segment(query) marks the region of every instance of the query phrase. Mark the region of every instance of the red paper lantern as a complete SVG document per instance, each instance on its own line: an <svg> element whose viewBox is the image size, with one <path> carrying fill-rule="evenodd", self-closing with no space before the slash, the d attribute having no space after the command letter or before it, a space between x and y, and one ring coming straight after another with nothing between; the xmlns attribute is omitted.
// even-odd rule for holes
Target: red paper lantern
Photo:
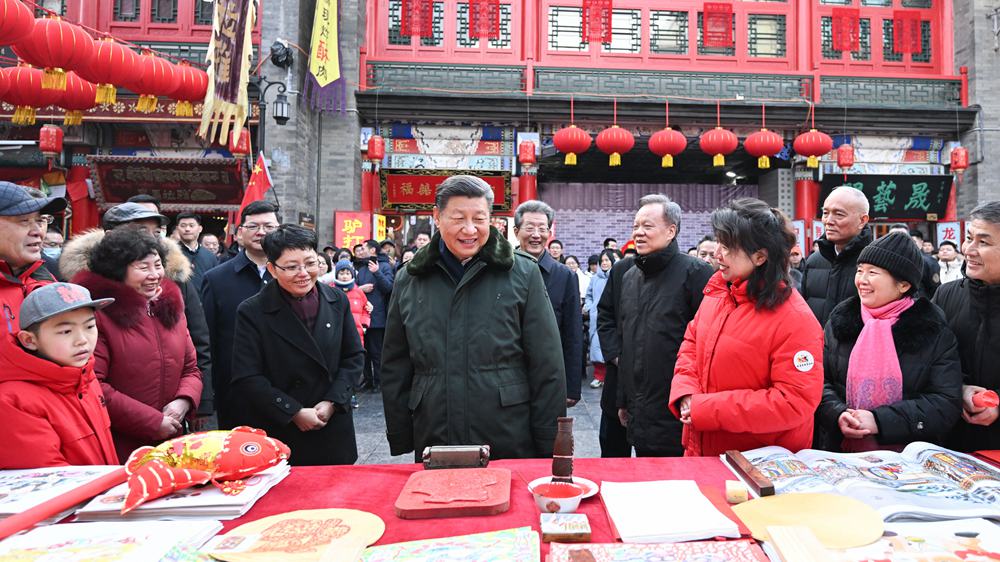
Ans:
<svg viewBox="0 0 1000 562"><path fill-rule="evenodd" d="M114 41L111 37L94 42L94 50L89 65L76 71L81 77L97 85L97 103L104 104L112 104L116 102L117 84L135 83L141 78L144 67L138 64L138 55L130 48Z"/></svg>
<svg viewBox="0 0 1000 562"><path fill-rule="evenodd" d="M60 127L53 125L43 125L40 130L39 135L39 147L43 155L48 161L49 169L51 169L53 159L58 158L61 154L63 150L63 131Z"/></svg>
<svg viewBox="0 0 1000 562"><path fill-rule="evenodd" d="M383 138L379 135L372 135L369 139L367 145L366 159L375 162L379 162L383 160L385 156L385 143Z"/></svg>
<svg viewBox="0 0 1000 562"><path fill-rule="evenodd" d="M778 154L784 148L784 141L781 135L765 128L762 129L749 135L743 144L747 153L758 158L758 169L766 169L770 168L770 158Z"/></svg>
<svg viewBox="0 0 1000 562"><path fill-rule="evenodd" d="M524 166L537 164L535 143L529 140L525 140L520 142L518 149L518 162Z"/></svg>
<svg viewBox="0 0 1000 562"><path fill-rule="evenodd" d="M33 125L35 121L36 108L46 107L59 101L62 92L54 90L41 88L44 75L43 71L25 64L14 67L2 69L5 73L10 86L4 97L5 101L15 106L15 111L11 122L16 125Z"/></svg>
<svg viewBox="0 0 1000 562"><path fill-rule="evenodd" d="M574 124L557 131L553 138L553 143L557 150L566 154L564 161L565 165L577 165L577 155L586 152L590 147L592 139L589 134L576 127Z"/></svg>
<svg viewBox="0 0 1000 562"><path fill-rule="evenodd" d="M136 66L142 68L141 72L124 86L141 95L136 106L137 112L150 113L156 109L158 95L172 95L178 88L176 77L175 66L150 52L146 52L138 56Z"/></svg>
<svg viewBox="0 0 1000 562"><path fill-rule="evenodd" d="M653 134L648 141L648 146L651 152L661 157L661 167L668 168L673 166L673 158L685 150L687 145L687 138L680 132L669 127L667 127Z"/></svg>
<svg viewBox="0 0 1000 562"><path fill-rule="evenodd" d="M960 178L962 174L969 166L969 154L966 148L959 146L951 150L950 163L950 167L951 171L958 174Z"/></svg>
<svg viewBox="0 0 1000 562"><path fill-rule="evenodd" d="M33 13L21 0L0 0L0 45L10 45L31 34L34 28L35 20Z"/></svg>
<svg viewBox="0 0 1000 562"><path fill-rule="evenodd" d="M243 158L250 154L250 135L248 127L243 127L237 141L234 137L235 130L230 131L230 134L228 146L229 151L237 158Z"/></svg>
<svg viewBox="0 0 1000 562"><path fill-rule="evenodd" d="M852 145L845 143L839 146L837 150L837 165L845 171L853 166L855 159L854 150Z"/></svg>
<svg viewBox="0 0 1000 562"><path fill-rule="evenodd" d="M179 85L172 95L177 101L174 112L177 117L193 117L193 104L202 102L206 95L208 83L208 76L205 71L193 67L185 61L174 67Z"/></svg>
<svg viewBox="0 0 1000 562"><path fill-rule="evenodd" d="M65 110L64 125L68 126L81 125L84 111L89 110L97 104L96 99L97 88L94 84L81 78L74 72L68 72L66 76L67 80L66 89L62 94L61 99L57 104Z"/></svg>
<svg viewBox="0 0 1000 562"><path fill-rule="evenodd" d="M831 151L833 147L833 139L828 135L818 131L814 128L807 132L798 135L793 142L793 148L797 154L807 157L807 166L810 168L817 168L819 164L819 158L825 155Z"/></svg>
<svg viewBox="0 0 1000 562"><path fill-rule="evenodd" d="M47 89L64 90L66 83L66 71L86 67L89 63L93 50L93 40L80 26L61 20L57 15L36 20L31 34L12 45L13 51L26 62L45 69L45 78L41 86Z"/></svg>
<svg viewBox="0 0 1000 562"><path fill-rule="evenodd" d="M702 151L713 156L713 166L718 167L725 165L725 155L731 154L737 148L739 143L738 139L734 133L719 126L702 134L699 140L699 145Z"/></svg>
<svg viewBox="0 0 1000 562"><path fill-rule="evenodd" d="M616 124L601 131L597 137L596 144L601 151L609 155L609 166L614 167L621 165L621 155L630 151L633 147L635 142L634 137L628 130L621 128Z"/></svg>

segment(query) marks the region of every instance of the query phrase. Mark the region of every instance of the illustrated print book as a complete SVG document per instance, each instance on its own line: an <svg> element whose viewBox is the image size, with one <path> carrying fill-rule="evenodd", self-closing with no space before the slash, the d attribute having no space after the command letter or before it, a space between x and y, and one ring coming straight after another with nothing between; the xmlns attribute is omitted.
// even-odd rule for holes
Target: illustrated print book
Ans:
<svg viewBox="0 0 1000 562"><path fill-rule="evenodd" d="M0 519L19 513L80 487L120 468L120 466L62 466L42 468L0 471Z"/></svg>
<svg viewBox="0 0 1000 562"><path fill-rule="evenodd" d="M795 453L780 447L766 447L743 452L744 456L774 483L776 493L819 492L844 494L870 505L887 521L904 520L942 520L975 517L981 517L1000 521L1000 470L971 456L925 442L913 442L901 452L875 451L860 453L837 453L808 449Z"/></svg>

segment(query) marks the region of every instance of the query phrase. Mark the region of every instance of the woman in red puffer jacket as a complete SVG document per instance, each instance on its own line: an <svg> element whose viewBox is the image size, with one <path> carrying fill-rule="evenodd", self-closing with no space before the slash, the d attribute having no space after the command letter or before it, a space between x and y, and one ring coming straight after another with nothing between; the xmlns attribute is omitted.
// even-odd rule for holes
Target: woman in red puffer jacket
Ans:
<svg viewBox="0 0 1000 562"><path fill-rule="evenodd" d="M373 308L362 290L355 284L355 270L349 260L340 260L335 267L335 280L332 285L344 291L349 301L351 310L359 335L362 345L364 345L364 334L370 324L370 313Z"/></svg>
<svg viewBox="0 0 1000 562"><path fill-rule="evenodd" d="M669 402L670 409L685 425L682 439L686 456L715 456L731 449L746 450L777 444L794 452L811 446L814 414L821 397L824 382L822 357L823 335L820 325L799 293L791 288L789 276L789 251L796 241L786 217L758 199L739 199L712 213L712 225L719 244L715 254L720 267L704 289L705 297L693 321L689 324L676 363Z"/></svg>

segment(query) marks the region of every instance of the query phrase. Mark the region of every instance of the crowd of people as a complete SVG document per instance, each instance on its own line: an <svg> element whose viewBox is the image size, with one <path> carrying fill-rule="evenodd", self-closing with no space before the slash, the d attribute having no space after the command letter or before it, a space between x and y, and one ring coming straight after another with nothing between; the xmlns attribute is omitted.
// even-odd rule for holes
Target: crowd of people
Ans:
<svg viewBox="0 0 1000 562"><path fill-rule="evenodd" d="M822 204L824 233L806 258L782 212L757 199L737 199L711 213L711 231L685 253L678 244L683 209L663 194L641 198L627 244L608 237L601 250L582 261L552 236L557 213L543 201L525 201L514 211L513 242L491 226L492 189L474 176L452 176L438 187L433 214L434 232L414 232L406 245L371 239L352 248L319 248L315 231L280 222L276 205L263 200L242 209L232 246L204 231L201 216L184 212L171 221L154 198L143 194L105 211L101 228L66 239L51 224L67 202L0 181L0 294L5 320L0 329L0 418L9 429L0 435L0 468L122 463L133 449L193 431L251 425L289 444L294 464L352 464L358 459L353 417L360 391L381 394L391 455L420 454L430 445L489 444L492 458L550 457L558 418L577 405L584 382L601 391L600 445L603 457L709 455L770 445L845 451L900 449L914 440L929 441L963 450L1000 448L999 410L975 398L1000 388L997 360L1000 304L1000 202L985 202L970 212L964 243L934 246L900 223L875 240L864 193L847 186L834 189Z"/></svg>

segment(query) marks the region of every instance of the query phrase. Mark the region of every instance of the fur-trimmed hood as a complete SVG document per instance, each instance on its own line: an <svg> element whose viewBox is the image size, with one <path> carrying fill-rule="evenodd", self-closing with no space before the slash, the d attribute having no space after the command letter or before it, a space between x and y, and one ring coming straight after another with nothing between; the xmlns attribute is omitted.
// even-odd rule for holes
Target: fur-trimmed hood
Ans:
<svg viewBox="0 0 1000 562"><path fill-rule="evenodd" d="M508 271L513 267L515 251L510 243L501 235L497 229L491 226L489 238L477 255L477 257L485 262L487 266L503 271ZM433 236L430 242L418 251L406 267L408 274L415 276L421 276L429 273L442 257L439 246L441 237L439 230ZM522 255L530 257L527 253Z"/></svg>
<svg viewBox="0 0 1000 562"><path fill-rule="evenodd" d="M93 250L103 239L105 232L100 229L94 229L73 237L66 243L59 259L59 270L64 279L72 279L80 272L89 271L89 258ZM158 239L168 253L164 265L166 277L177 283L183 283L189 281L193 274L193 267L176 241L168 238Z"/></svg>
<svg viewBox="0 0 1000 562"><path fill-rule="evenodd" d="M93 299L114 298L115 302L103 309L101 313L120 328L127 329L140 325L143 317L148 315L154 317L167 329L172 329L184 314L184 302L180 290L176 284L166 277L161 283L162 293L155 301L149 301L137 291L121 282L112 280L87 270L80 272L72 278L72 282L87 287Z"/></svg>
<svg viewBox="0 0 1000 562"><path fill-rule="evenodd" d="M941 311L926 298L920 297L915 299L913 306L902 313L891 329L896 348L899 352L914 353L933 345L942 329L947 329L947 325ZM855 342L864 326L861 316L861 305L859 296L854 296L841 303L832 311L828 321L835 337L841 342Z"/></svg>

